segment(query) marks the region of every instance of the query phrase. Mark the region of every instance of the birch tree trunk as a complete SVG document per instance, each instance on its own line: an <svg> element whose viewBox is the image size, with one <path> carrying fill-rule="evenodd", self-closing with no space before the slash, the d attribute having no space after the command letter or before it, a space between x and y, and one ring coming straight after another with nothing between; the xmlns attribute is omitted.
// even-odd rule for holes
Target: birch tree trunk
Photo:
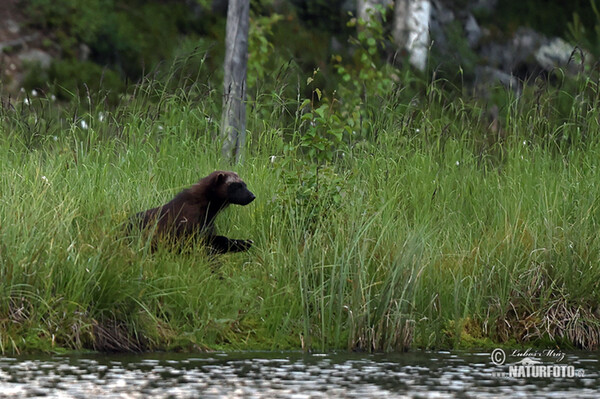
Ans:
<svg viewBox="0 0 600 399"><path fill-rule="evenodd" d="M409 55L409 61L413 66L422 71L426 68L430 41L429 32L429 27L432 4L431 0L396 0L394 15L394 23L392 35L396 44L399 49L405 49Z"/></svg>
<svg viewBox="0 0 600 399"><path fill-rule="evenodd" d="M226 28L226 51L224 65L224 88L221 130L221 137L223 141L222 152L223 156L232 162L241 162L246 136L246 77L248 53L249 9L249 0L229 0Z"/></svg>

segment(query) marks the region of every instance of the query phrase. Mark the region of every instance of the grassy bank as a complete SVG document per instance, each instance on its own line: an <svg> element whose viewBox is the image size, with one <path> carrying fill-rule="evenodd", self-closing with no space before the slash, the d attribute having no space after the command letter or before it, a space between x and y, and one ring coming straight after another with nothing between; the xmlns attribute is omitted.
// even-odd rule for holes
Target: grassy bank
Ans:
<svg viewBox="0 0 600 399"><path fill-rule="evenodd" d="M143 239L126 239L122 226L129 214L164 203L180 190L218 168L230 168L219 159L219 146L213 139L221 96L209 87L197 84L171 92L150 81L111 110L104 105L101 92L70 106L60 108L44 97L3 103L0 121L0 353L73 349L121 350L276 349L332 349L399 350L411 347L472 347L525 344L596 349L600 341L598 203L600 195L600 140L594 84L584 81L571 96L570 108L564 109L564 91L549 89L542 95L509 99L496 126L479 103L445 95L432 82L415 102L393 93L377 100L365 115L370 129L359 137L347 134L319 160L320 143L305 139L314 125L336 122L332 119L303 123L300 96L264 94L249 106L249 140L244 165L233 167L258 197L249 207L231 207L216 221L220 232L232 238L251 238L256 242L252 251L209 259L200 247L184 255L161 250L152 254Z"/></svg>

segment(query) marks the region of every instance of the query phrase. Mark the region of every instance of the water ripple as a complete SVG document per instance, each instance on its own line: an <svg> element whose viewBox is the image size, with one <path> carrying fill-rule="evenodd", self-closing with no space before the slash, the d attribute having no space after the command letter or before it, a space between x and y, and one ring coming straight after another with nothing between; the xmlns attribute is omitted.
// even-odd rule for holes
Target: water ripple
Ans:
<svg viewBox="0 0 600 399"><path fill-rule="evenodd" d="M600 397L600 364L596 355L583 353L568 354L562 363L575 366L583 372L583 377L558 379L544 378L507 378L494 376L495 372L502 371L502 367L491 364L488 353L434 352L412 352L404 354L322 354L310 355L298 353L214 353L205 355L151 354L136 356L60 356L41 358L0 358L0 398L26 397L65 398L194 398L200 397L213 398L374 398L385 397L408 398L490 398L503 397L592 398Z"/></svg>

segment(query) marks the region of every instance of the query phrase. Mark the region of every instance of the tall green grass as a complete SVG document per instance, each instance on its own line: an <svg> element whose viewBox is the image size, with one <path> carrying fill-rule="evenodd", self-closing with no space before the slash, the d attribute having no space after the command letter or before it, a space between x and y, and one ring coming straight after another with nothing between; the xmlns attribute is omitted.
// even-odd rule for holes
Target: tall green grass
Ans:
<svg viewBox="0 0 600 399"><path fill-rule="evenodd" d="M596 98L588 94L584 105L577 93L595 92L594 83L582 82L566 114L559 107L566 93L549 89L540 96L510 97L501 112L500 129L491 128L481 103L446 94L433 81L418 102L402 97L402 93L379 100L371 111L372 134L337 149L334 162L319 165L307 159L298 146L300 96L287 98L284 89L259 95L249 108L249 142L244 164L234 167L258 198L247 207L232 206L217 219L218 231L233 238L252 238L256 243L249 252L209 258L201 247L182 254L162 249L152 253L143 238L128 239L123 226L131 214L166 202L176 193L217 168L231 168L221 160L216 134L219 96L208 84L181 82L181 89L167 89L177 85L146 81L115 108L106 106L101 93L93 93L72 105L59 107L44 98L4 101L0 118L0 352L80 350L198 350L209 349L402 350L412 347L451 347L530 343L594 349L600 344L598 210L600 193L600 145Z"/></svg>

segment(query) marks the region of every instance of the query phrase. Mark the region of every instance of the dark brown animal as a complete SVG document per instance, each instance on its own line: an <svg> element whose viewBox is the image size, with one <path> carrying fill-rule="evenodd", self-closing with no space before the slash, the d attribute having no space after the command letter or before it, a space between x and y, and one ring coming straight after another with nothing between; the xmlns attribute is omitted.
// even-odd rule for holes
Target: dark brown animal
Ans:
<svg viewBox="0 0 600 399"><path fill-rule="evenodd" d="M213 253L238 252L247 250L252 246L253 240L230 239L223 236L215 235L214 228L214 220L218 213L231 204L246 205L250 203L255 199L255 195L249 191L246 185L235 172L215 171L189 188L182 191L178 194L167 204L138 213L131 219L131 224L153 234L153 248L157 238L162 239L177 245L188 243L190 238L200 237Z"/></svg>

